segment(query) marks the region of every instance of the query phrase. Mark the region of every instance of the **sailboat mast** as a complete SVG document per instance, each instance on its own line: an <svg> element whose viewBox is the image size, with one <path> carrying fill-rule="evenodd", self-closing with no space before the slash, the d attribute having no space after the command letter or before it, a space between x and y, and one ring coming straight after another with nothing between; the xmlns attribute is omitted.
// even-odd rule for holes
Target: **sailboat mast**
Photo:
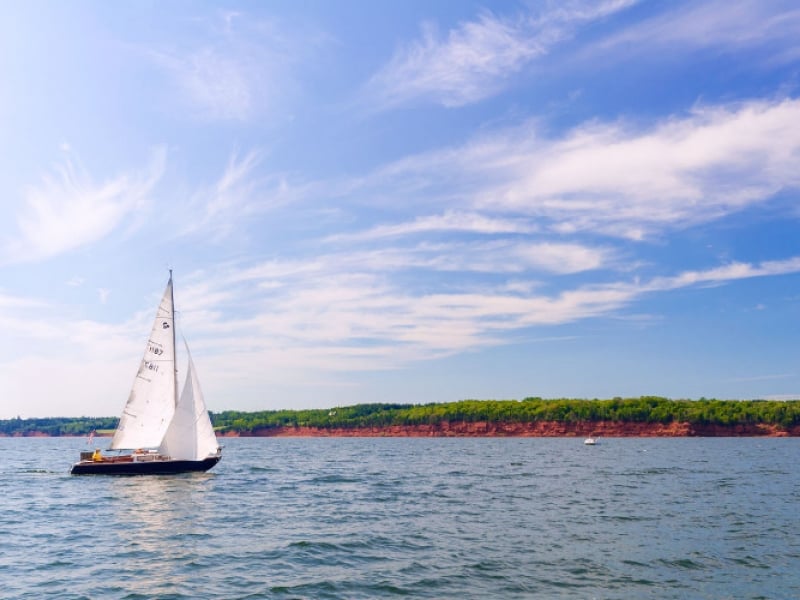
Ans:
<svg viewBox="0 0 800 600"><path fill-rule="evenodd" d="M169 269L169 274L170 300L172 315L172 352L173 374L173 398L174 406L177 406L178 402L178 380L177 363L176 340L176 323L174 297L172 271L172 269Z"/></svg>

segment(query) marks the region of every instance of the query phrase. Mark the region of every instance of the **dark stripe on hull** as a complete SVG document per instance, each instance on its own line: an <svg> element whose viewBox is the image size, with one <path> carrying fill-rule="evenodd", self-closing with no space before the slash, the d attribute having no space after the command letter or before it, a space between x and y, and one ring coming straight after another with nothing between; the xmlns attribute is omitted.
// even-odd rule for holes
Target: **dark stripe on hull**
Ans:
<svg viewBox="0 0 800 600"><path fill-rule="evenodd" d="M177 474L191 472L203 472L209 470L219 462L221 456L213 456L200 461L180 460L147 461L137 462L95 462L85 461L74 464L70 472L74 475L118 475Z"/></svg>

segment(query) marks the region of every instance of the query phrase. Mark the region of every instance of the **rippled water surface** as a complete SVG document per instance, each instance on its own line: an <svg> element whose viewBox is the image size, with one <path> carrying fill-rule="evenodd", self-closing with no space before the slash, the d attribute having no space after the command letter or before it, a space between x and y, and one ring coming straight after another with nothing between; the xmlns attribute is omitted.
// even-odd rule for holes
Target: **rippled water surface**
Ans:
<svg viewBox="0 0 800 600"><path fill-rule="evenodd" d="M74 477L67 474L70 463L86 445L86 439L0 439L0 598L386 598L400 596L423 598L800 598L800 439L605 439L592 448L578 439L261 439L227 439L223 461L209 474L150 477Z"/></svg>

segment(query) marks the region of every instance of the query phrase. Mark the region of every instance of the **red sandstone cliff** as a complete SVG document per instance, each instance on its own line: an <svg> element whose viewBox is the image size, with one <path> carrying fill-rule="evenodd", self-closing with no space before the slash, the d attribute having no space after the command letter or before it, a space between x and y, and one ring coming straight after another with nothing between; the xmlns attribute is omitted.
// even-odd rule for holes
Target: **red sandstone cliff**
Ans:
<svg viewBox="0 0 800 600"><path fill-rule="evenodd" d="M225 437L443 437L579 437L592 436L615 437L726 437L763 436L775 437L800 436L800 427L785 429L777 426L760 424L728 426L712 425L695 425L688 423L639 423L602 421L569 423L557 422L508 423L496 422L463 422L420 425L350 428L285 427L263 429L245 433L228 432Z"/></svg>
<svg viewBox="0 0 800 600"><path fill-rule="evenodd" d="M760 424L727 426L717 425L702 425L686 423L646 423L602 421L573 423L557 422L506 423L500 422L443 422L438 424L350 428L290 427L265 428L250 432L236 432L218 433L218 437L585 437L589 436L600 437L800 437L800 426L785 428L774 425ZM51 437L37 430L23 433L15 433L10 436L0 433L0 437ZM84 435L63 437L86 437Z"/></svg>

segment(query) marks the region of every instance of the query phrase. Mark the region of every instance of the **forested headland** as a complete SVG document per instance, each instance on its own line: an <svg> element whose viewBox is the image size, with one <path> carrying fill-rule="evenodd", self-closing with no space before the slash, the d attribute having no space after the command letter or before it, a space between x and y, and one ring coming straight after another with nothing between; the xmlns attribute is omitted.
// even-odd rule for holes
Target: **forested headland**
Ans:
<svg viewBox="0 0 800 600"><path fill-rule="evenodd" d="M230 411L211 413L211 420L219 435L237 436L304 435L580 435L588 434L609 435L800 435L800 401L685 399L676 400L652 396L635 398L588 399L546 399L532 397L521 400L465 400L456 402L424 404L363 404L310 410ZM116 427L117 418L82 418L0 419L0 436L74 436L109 433Z"/></svg>

